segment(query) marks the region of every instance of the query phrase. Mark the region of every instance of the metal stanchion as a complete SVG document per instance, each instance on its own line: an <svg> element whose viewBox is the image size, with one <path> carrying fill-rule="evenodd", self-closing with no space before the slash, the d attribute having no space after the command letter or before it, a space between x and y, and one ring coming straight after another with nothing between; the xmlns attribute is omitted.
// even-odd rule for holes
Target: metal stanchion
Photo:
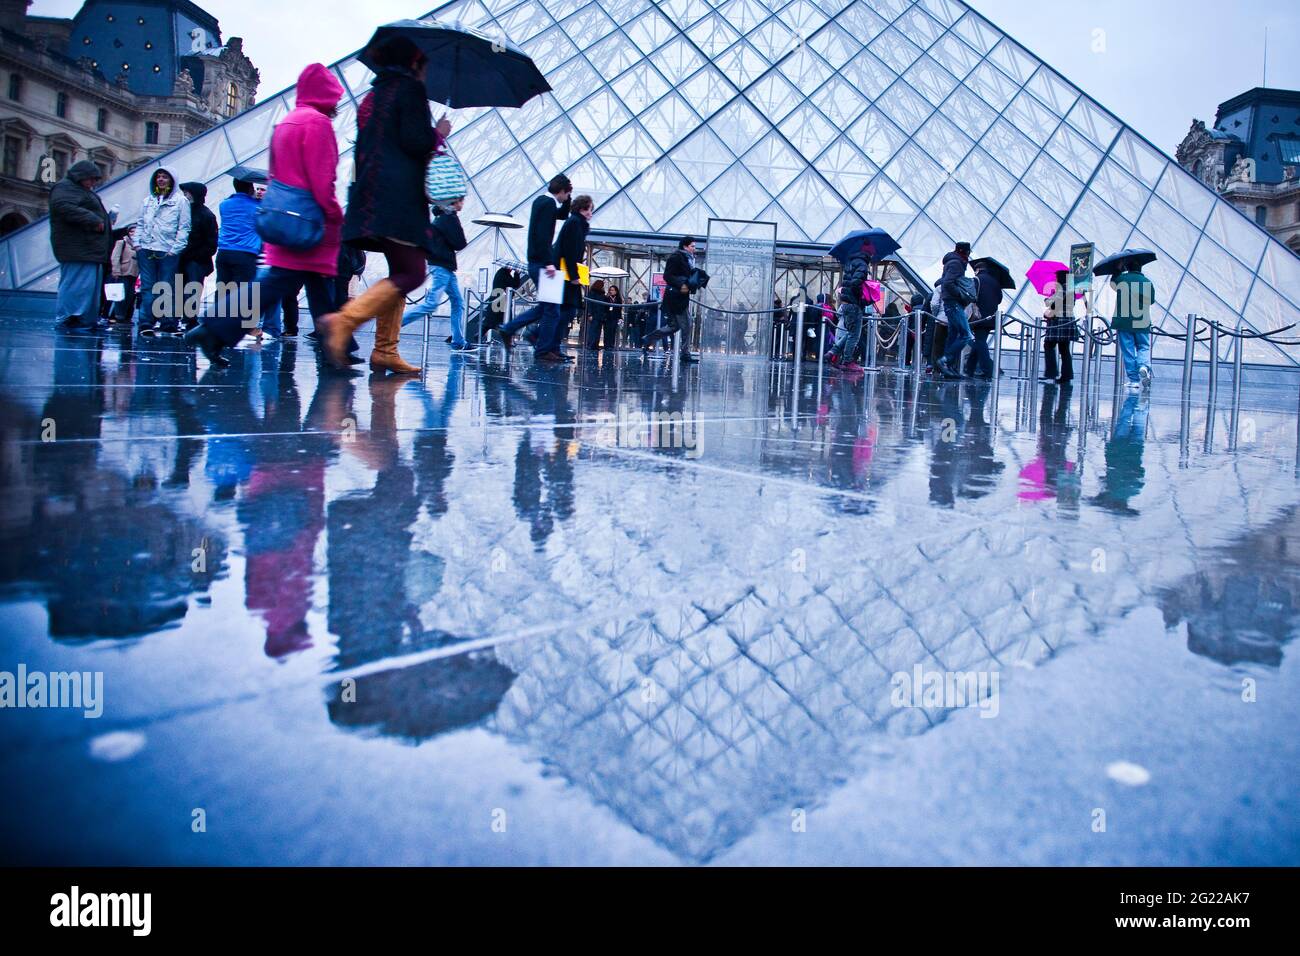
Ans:
<svg viewBox="0 0 1300 956"><path fill-rule="evenodd" d="M1232 404L1229 444L1229 450L1236 451L1239 432L1242 377L1244 358L1244 339L1242 335L1242 321L1239 317L1236 331L1237 335L1234 344Z"/></svg>
<svg viewBox="0 0 1300 956"><path fill-rule="evenodd" d="M1212 410L1217 397L1217 388L1219 364L1220 360L1219 351L1219 324L1215 321L1210 323L1210 349L1209 382L1208 399Z"/></svg>
<svg viewBox="0 0 1300 956"><path fill-rule="evenodd" d="M422 355L420 366L421 370L421 377L423 378L426 372L427 366L427 358L429 339L431 332L431 312L426 310L423 321L423 332Z"/></svg>
<svg viewBox="0 0 1300 956"><path fill-rule="evenodd" d="M995 322L994 331L993 378L996 380L1000 378L1001 374L1002 336L1002 322L1003 314L1000 308L994 315Z"/></svg>
<svg viewBox="0 0 1300 956"><path fill-rule="evenodd" d="M877 361L878 344L877 340L878 322L877 314L873 308L867 317L866 328L866 345L864 357L867 363L867 371L878 371Z"/></svg>
<svg viewBox="0 0 1300 956"><path fill-rule="evenodd" d="M1030 372L1029 379L1031 383L1036 383L1039 377L1039 366L1042 350L1042 328L1040 322L1036 321L1032 325L1033 331L1029 367Z"/></svg>
<svg viewBox="0 0 1300 956"><path fill-rule="evenodd" d="M1092 326L1091 316L1087 316L1084 321L1085 323L1082 338L1081 373L1082 385L1079 416L1081 431L1087 428L1088 421L1087 413L1088 407L1088 397L1092 367L1092 361L1093 345L1091 332Z"/></svg>
<svg viewBox="0 0 1300 956"><path fill-rule="evenodd" d="M905 327L904 316L900 315L896 325L895 344L897 348L897 357L896 368L899 373L904 372L907 367L906 360L907 328ZM906 323L910 327L910 322Z"/></svg>
<svg viewBox="0 0 1300 956"><path fill-rule="evenodd" d="M923 315L921 311L916 310L911 313L911 324L913 328L913 346L912 350L913 362L913 374L919 378L923 372L924 367L921 354L923 339Z"/></svg>
<svg viewBox="0 0 1300 956"><path fill-rule="evenodd" d="M1182 378L1182 391L1185 397L1190 392L1194 359L1195 338L1197 321L1197 317L1193 315L1188 315L1186 321L1186 332L1185 349Z"/></svg>
<svg viewBox="0 0 1300 956"><path fill-rule="evenodd" d="M796 313L794 365L792 399L792 409L791 413L793 430L797 432L799 428L798 404L800 394L801 374L806 303L800 302Z"/></svg>

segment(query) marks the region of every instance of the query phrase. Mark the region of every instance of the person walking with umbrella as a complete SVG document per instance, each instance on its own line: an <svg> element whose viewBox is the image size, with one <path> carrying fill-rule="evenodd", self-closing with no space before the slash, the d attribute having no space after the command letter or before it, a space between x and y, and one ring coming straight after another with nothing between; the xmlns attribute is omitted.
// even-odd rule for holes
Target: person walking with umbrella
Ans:
<svg viewBox="0 0 1300 956"><path fill-rule="evenodd" d="M839 292L841 333L826 357L833 367L843 367L850 372L859 371L861 367L852 361L861 335L864 311L875 307L866 287L871 275L869 243L863 242L857 251L846 260Z"/></svg>
<svg viewBox="0 0 1300 956"><path fill-rule="evenodd" d="M976 310L977 316L970 326L973 342L966 360L965 371L966 376L988 379L993 376L993 362L988 345L989 334L994 330L996 315L1003 301L1003 287L1014 287L1007 270L994 259L983 258L973 262L977 292Z"/></svg>
<svg viewBox="0 0 1300 956"><path fill-rule="evenodd" d="M960 359L965 348L973 342L965 310L977 298L977 291L972 288L974 284L965 274L971 250L969 242L958 242L953 252L944 255L940 288L942 309L947 320L947 341L944 353L938 362L938 370L944 379L959 380L964 377L960 370Z"/></svg>
<svg viewBox="0 0 1300 956"><path fill-rule="evenodd" d="M373 371L413 374L420 370L401 359L398 347L405 296L424 284L426 255L432 244L432 227L425 191L426 168L436 143L424 78L428 58L408 37L396 34L367 49L368 58L377 68L371 89L357 110L358 132L355 150L355 181L352 185L342 231L343 241L363 250L380 252L385 258L389 274L321 322L324 354L330 363L340 369L348 367L347 346L354 331L371 318L375 319L375 345L369 361Z"/></svg>
<svg viewBox="0 0 1300 956"><path fill-rule="evenodd" d="M1116 293L1116 305L1111 327L1117 334L1117 345L1123 361L1127 379L1126 388L1135 391L1150 385L1152 375L1150 366L1151 346L1151 322L1150 311L1155 299L1155 284L1141 272L1142 260L1135 256L1118 262L1111 284ZM1100 263L1096 269L1102 269L1108 264Z"/></svg>
<svg viewBox="0 0 1300 956"><path fill-rule="evenodd" d="M1062 270L1057 273L1055 281L1046 300L1044 316L1046 323L1043 343L1044 353L1044 375L1040 381L1066 383L1073 380L1071 346L1076 336L1076 321L1074 316L1075 296L1069 270Z"/></svg>

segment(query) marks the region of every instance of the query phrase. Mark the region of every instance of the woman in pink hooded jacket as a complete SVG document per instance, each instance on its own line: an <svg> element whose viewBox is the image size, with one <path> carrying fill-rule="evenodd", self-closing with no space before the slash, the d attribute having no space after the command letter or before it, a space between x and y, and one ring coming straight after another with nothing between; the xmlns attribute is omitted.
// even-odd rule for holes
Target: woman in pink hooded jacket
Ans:
<svg viewBox="0 0 1300 956"><path fill-rule="evenodd" d="M268 243L264 247L270 274L261 282L258 312L306 288L308 304L314 320L334 312L336 305L333 297L343 215L335 190L339 152L331 118L345 91L330 69L315 62L303 70L298 79L296 107L277 124L271 137L270 178L288 185L308 190L324 213L325 225L321 242L309 249L292 249ZM243 320L257 317L223 316L207 318L185 337L199 347L214 365L229 364L220 355L221 349L235 345L255 323Z"/></svg>

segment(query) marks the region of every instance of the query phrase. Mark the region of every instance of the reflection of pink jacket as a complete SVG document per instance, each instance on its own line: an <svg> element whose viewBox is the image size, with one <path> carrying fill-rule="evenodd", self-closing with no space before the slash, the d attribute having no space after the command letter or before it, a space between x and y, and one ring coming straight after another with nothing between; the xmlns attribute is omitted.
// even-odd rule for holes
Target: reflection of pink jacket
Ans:
<svg viewBox="0 0 1300 956"><path fill-rule="evenodd" d="M324 238L318 245L308 250L295 250L267 243L264 248L268 265L332 276L336 275L343 213L336 194L338 147L330 115L345 92L331 71L321 64L311 64L299 75L296 108L277 124L271 137L270 178L288 185L309 190L325 214Z"/></svg>

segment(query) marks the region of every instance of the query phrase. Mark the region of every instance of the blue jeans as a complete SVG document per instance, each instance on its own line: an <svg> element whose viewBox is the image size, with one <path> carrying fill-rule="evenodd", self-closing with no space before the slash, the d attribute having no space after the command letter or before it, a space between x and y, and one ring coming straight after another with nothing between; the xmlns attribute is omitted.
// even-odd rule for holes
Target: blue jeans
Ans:
<svg viewBox="0 0 1300 956"><path fill-rule="evenodd" d="M184 304L172 302L179 269L179 254L169 254L152 250L140 250L137 256L141 285L141 328L150 328L157 326L173 331L178 328L177 307ZM163 302L171 302L172 308L162 308L163 303L157 303L153 287L158 283L164 283L172 287Z"/></svg>
<svg viewBox="0 0 1300 956"><path fill-rule="evenodd" d="M258 327L268 329L274 326L274 322L268 322L268 312L289 296L296 300L299 290L306 289L308 305L314 320L335 311L334 277L279 267L271 267L259 274L256 289L256 314L241 315L242 309L231 310L231 314L220 316L209 316L204 319L204 325L213 331L226 347L234 347L248 331ZM248 305L254 305L250 295Z"/></svg>
<svg viewBox="0 0 1300 956"><path fill-rule="evenodd" d="M952 371L960 373L959 363L963 350L974 341L966 316L966 307L955 302L945 301L943 307L948 323L948 337L943 359Z"/></svg>
<svg viewBox="0 0 1300 956"><path fill-rule="evenodd" d="M63 322L73 317L79 317L87 324L92 324L96 321L99 311L101 288L102 266L96 263L78 262L61 263L56 303L56 321Z"/></svg>
<svg viewBox="0 0 1300 956"><path fill-rule="evenodd" d="M1149 367L1151 359L1150 330L1135 330L1117 332L1118 346L1122 357L1128 381L1134 383L1141 382L1140 369L1145 366Z"/></svg>
<svg viewBox="0 0 1300 956"><path fill-rule="evenodd" d="M423 301L405 312L402 319L403 326L413 323L434 312L441 304L444 295L449 299L451 308L450 322L453 348L459 348L466 345L465 334L465 315L464 302L456 275L444 267L432 266L430 270L431 284Z"/></svg>
<svg viewBox="0 0 1300 956"><path fill-rule="evenodd" d="M567 339L570 326L578 311L578 305L559 305L547 304L547 310L543 314L534 351L539 355L549 352L562 352L562 343Z"/></svg>
<svg viewBox="0 0 1300 956"><path fill-rule="evenodd" d="M830 350L829 355L842 359L852 360L862 333L863 314L862 310L857 304L846 302L840 306L840 321L842 329L838 339ZM871 364L872 356L868 356L868 364Z"/></svg>
<svg viewBox="0 0 1300 956"><path fill-rule="evenodd" d="M526 311L512 321L501 326L499 332L506 334L513 334L532 323L547 319L558 325L560 321L560 306L552 303L539 303ZM529 262L528 271L535 288L539 285L539 279L543 266L539 264ZM542 341L539 337L539 346Z"/></svg>

